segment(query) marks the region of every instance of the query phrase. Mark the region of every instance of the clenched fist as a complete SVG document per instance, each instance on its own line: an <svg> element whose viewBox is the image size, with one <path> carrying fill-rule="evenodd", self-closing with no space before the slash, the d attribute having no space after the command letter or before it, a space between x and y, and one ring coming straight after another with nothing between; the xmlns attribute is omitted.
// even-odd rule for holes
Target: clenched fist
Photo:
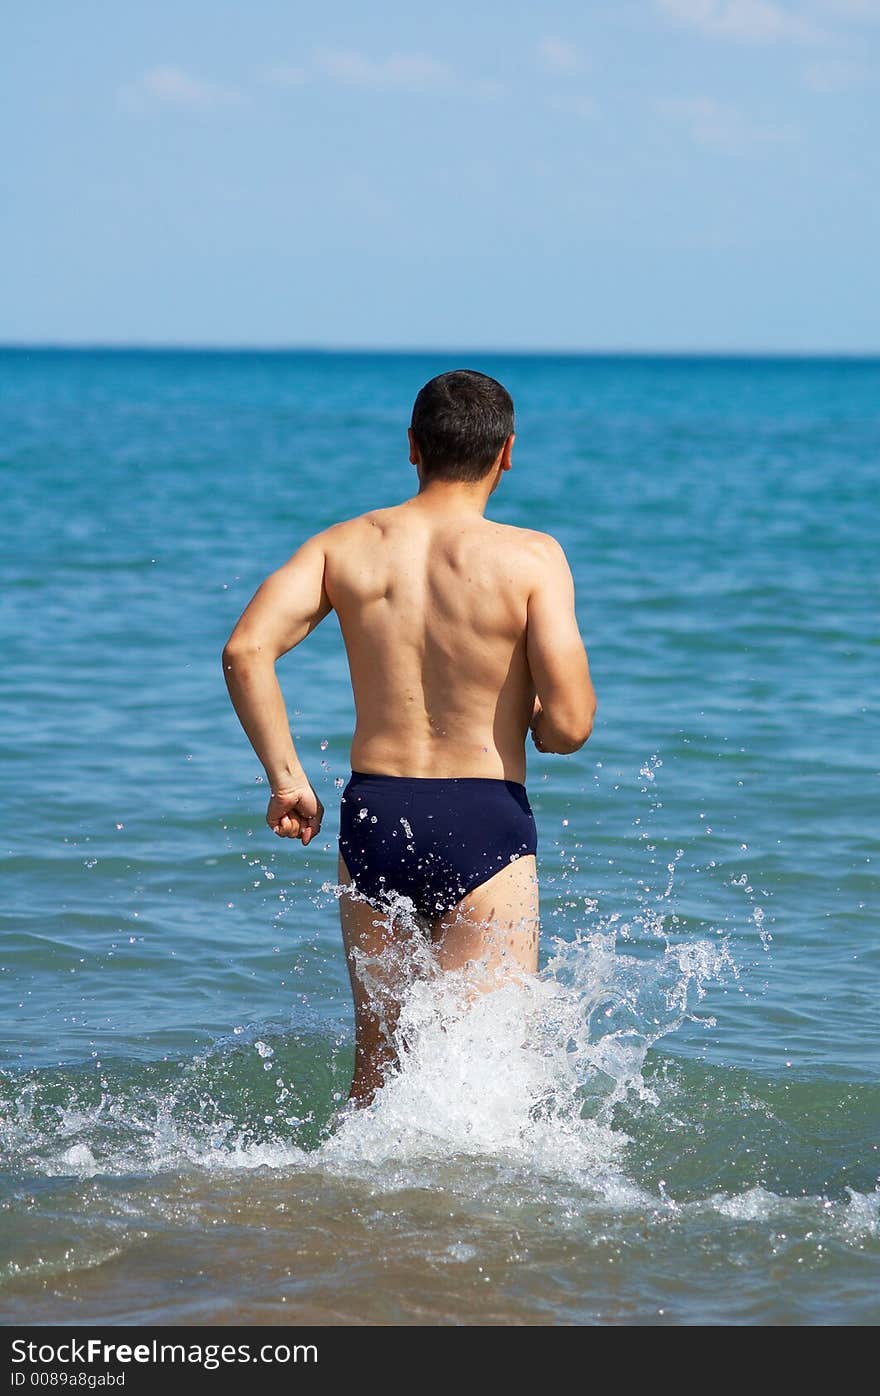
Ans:
<svg viewBox="0 0 880 1396"><path fill-rule="evenodd" d="M305 784L273 792L267 809L266 822L279 837L297 838L306 846L320 829L325 809L310 784Z"/></svg>

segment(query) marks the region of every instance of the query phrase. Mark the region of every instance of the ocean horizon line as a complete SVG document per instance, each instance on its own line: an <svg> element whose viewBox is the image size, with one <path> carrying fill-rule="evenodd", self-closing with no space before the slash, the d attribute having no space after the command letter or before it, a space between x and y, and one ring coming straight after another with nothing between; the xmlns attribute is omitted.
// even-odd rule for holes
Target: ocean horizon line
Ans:
<svg viewBox="0 0 880 1396"><path fill-rule="evenodd" d="M825 350L821 349L673 348L583 348L460 346L388 346L304 344L217 344L193 342L147 341L0 341L0 353L119 354L265 355L290 356L320 355L330 357L422 357L439 355L468 355L477 357L615 360L638 359L673 360L755 361L880 362L880 349Z"/></svg>

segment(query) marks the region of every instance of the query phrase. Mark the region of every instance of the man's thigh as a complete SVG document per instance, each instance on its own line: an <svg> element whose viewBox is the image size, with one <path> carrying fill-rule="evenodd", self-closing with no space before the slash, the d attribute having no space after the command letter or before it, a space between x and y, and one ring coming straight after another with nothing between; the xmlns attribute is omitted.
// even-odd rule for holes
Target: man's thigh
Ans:
<svg viewBox="0 0 880 1396"><path fill-rule="evenodd" d="M507 979L538 971L539 895L535 855L524 855L508 865L471 892L454 908L435 923L431 934L440 967L446 970L458 969L471 962L479 962L478 981L486 989L496 987Z"/></svg>
<svg viewBox="0 0 880 1396"><path fill-rule="evenodd" d="M380 1035L396 1023L401 1000L409 984L423 972L430 959L427 938L410 915L391 912L371 904L363 898L341 889L339 900L341 927L356 1013L359 1035ZM352 879L341 853L338 860L339 884L343 889L352 885Z"/></svg>

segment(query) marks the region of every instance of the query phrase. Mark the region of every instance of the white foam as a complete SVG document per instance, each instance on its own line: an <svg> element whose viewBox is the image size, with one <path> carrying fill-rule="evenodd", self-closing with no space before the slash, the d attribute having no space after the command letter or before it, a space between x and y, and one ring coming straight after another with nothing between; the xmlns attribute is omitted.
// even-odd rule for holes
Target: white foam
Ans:
<svg viewBox="0 0 880 1396"><path fill-rule="evenodd" d="M800 1225L807 1224L820 1235L849 1240L880 1236L880 1189L868 1194L846 1189L847 1200L834 1200L821 1196L784 1196L757 1186L738 1194L716 1194L702 1202L690 1204L690 1211L712 1210L735 1222Z"/></svg>

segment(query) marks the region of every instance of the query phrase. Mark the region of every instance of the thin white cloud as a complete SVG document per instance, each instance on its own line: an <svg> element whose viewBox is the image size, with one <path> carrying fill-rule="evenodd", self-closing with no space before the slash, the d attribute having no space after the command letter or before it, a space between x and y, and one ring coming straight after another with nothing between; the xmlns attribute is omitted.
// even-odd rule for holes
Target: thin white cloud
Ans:
<svg viewBox="0 0 880 1396"><path fill-rule="evenodd" d="M870 73L865 65L846 59L829 57L820 59L811 63L803 70L803 84L811 91L825 95L837 93L860 87L868 80Z"/></svg>
<svg viewBox="0 0 880 1396"><path fill-rule="evenodd" d="M753 43L771 43L779 41L815 43L823 36L813 22L793 9L776 3L772 0L655 0L657 7L667 18L708 38Z"/></svg>
<svg viewBox="0 0 880 1396"><path fill-rule="evenodd" d="M343 84L355 86L390 89L416 89L445 87L454 83L454 76L449 66L430 57L418 54L393 54L379 60L356 51L320 49L314 56L314 66L321 73Z"/></svg>
<svg viewBox="0 0 880 1396"><path fill-rule="evenodd" d="M357 210L358 214L369 221L378 223L387 222L397 216L398 211L395 206L364 173L355 171L347 175L339 182L336 192L340 202Z"/></svg>
<svg viewBox="0 0 880 1396"><path fill-rule="evenodd" d="M410 93L452 91L480 102L497 102L508 95L508 87L495 77L471 77L460 75L447 63L422 53L392 53L378 58L355 50L319 48L301 62L264 65L258 76L263 83L283 87L296 87L310 83L330 83L365 91L396 91Z"/></svg>
<svg viewBox="0 0 880 1396"><path fill-rule="evenodd" d="M836 15L857 20L880 21L880 0L823 0L823 7Z"/></svg>
<svg viewBox="0 0 880 1396"><path fill-rule="evenodd" d="M293 87L302 85L307 79L308 75L305 68L290 64L280 64L266 68L263 74L264 80L274 85L285 87Z"/></svg>
<svg viewBox="0 0 880 1396"><path fill-rule="evenodd" d="M241 94L235 89L225 87L199 79L177 67L168 65L153 68L143 73L133 82L120 89L120 97L124 104L134 109L161 106L204 110L238 104L241 100Z"/></svg>
<svg viewBox="0 0 880 1396"><path fill-rule="evenodd" d="M546 37L538 44L538 55L541 66L548 71L556 73L575 73L583 70L584 62L579 50L568 41L555 37Z"/></svg>
<svg viewBox="0 0 880 1396"><path fill-rule="evenodd" d="M695 145L724 154L740 154L752 149L792 141L796 134L794 127L755 121L735 107L704 96L689 98L669 98L657 102L659 113L684 129Z"/></svg>
<svg viewBox="0 0 880 1396"><path fill-rule="evenodd" d="M583 119L593 118L598 112L598 105L594 98L586 94L572 93L557 93L549 98L549 105L555 109Z"/></svg>
<svg viewBox="0 0 880 1396"><path fill-rule="evenodd" d="M507 87L502 83L493 79L477 79L472 85L472 92L477 98L490 101L496 101L507 95Z"/></svg>

